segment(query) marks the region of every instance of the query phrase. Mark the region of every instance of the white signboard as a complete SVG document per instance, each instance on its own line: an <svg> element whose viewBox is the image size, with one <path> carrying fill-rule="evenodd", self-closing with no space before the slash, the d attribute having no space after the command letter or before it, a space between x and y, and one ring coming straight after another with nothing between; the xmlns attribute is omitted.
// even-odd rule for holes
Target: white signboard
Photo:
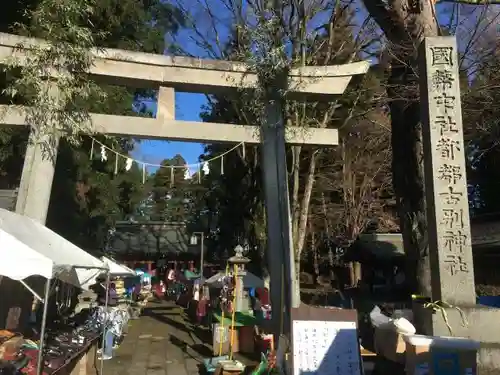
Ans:
<svg viewBox="0 0 500 375"><path fill-rule="evenodd" d="M228 327L224 327L219 325L215 325L214 332L213 330L214 334L215 342L220 344L221 342L224 343L228 341Z"/></svg>
<svg viewBox="0 0 500 375"><path fill-rule="evenodd" d="M293 375L361 375L360 352L357 331L355 322L315 321L293 321Z"/></svg>

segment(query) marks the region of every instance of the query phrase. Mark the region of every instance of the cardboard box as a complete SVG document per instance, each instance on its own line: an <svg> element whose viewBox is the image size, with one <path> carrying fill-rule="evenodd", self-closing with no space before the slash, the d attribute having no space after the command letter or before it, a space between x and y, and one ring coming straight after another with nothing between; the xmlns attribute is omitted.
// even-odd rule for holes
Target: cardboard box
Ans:
<svg viewBox="0 0 500 375"><path fill-rule="evenodd" d="M251 354L255 353L255 333L254 326L243 326L237 328L238 342L239 352L242 353Z"/></svg>
<svg viewBox="0 0 500 375"><path fill-rule="evenodd" d="M230 353L231 337L233 330L229 327L225 326L215 323L212 328L213 340L213 352L214 356L225 355ZM233 353L239 353L239 344L238 333L236 329L234 330L233 345ZM222 353L219 355L220 345L222 341Z"/></svg>
<svg viewBox="0 0 500 375"><path fill-rule="evenodd" d="M213 354L217 356L219 355L220 346L220 342L222 339L222 351L221 355L229 354L230 352L231 335L233 334L233 353L240 353L253 354L255 351L255 335L254 326L247 326L235 327L234 331L229 327L226 326L222 327L217 323L213 325Z"/></svg>
<svg viewBox="0 0 500 375"><path fill-rule="evenodd" d="M406 343L406 373L409 375L475 375L477 372L477 352L479 348L479 343L470 339L450 337L437 337L418 335L405 335L404 339Z"/></svg>
<svg viewBox="0 0 500 375"><path fill-rule="evenodd" d="M400 363L404 363L405 358L406 344L403 338L403 335L399 333L392 327L386 327L383 326L375 328L374 337L374 344L376 353L392 361Z"/></svg>

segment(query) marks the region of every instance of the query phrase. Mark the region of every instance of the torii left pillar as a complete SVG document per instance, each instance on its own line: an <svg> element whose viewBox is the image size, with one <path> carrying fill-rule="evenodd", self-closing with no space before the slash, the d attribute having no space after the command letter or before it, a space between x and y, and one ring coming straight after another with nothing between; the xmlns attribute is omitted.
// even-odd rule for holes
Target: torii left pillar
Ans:
<svg viewBox="0 0 500 375"><path fill-rule="evenodd" d="M58 150L58 144L52 145L51 153L44 152L43 146L34 142L29 142L27 146L15 210L16 213L29 217L43 224L47 223L46 222L50 202ZM175 94L173 89L168 87L160 87L158 95L158 104L157 117L164 119L175 119Z"/></svg>
<svg viewBox="0 0 500 375"><path fill-rule="evenodd" d="M55 166L57 155L57 146L53 150L53 154L49 156L44 153L41 145L30 142L27 146L17 200L15 209L16 213L27 216L43 224L46 222L52 187L55 170Z"/></svg>

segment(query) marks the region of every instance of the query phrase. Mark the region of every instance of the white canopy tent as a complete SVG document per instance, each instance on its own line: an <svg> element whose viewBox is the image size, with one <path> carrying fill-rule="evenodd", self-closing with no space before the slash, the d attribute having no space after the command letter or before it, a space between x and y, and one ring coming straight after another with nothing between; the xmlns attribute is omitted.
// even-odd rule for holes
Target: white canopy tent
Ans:
<svg viewBox="0 0 500 375"><path fill-rule="evenodd" d="M135 276L136 272L125 266L118 263L114 260L110 258L106 257L103 256L101 259L104 263L108 265L110 274L112 275L121 276Z"/></svg>
<svg viewBox="0 0 500 375"><path fill-rule="evenodd" d="M0 208L0 275L6 276L12 279L20 281L32 275L39 275L48 279L57 278L80 288L87 272L98 269L107 271L108 267L105 263L94 257L61 236L52 231L40 223L29 218Z"/></svg>
<svg viewBox="0 0 500 375"><path fill-rule="evenodd" d="M115 261L109 258L103 256L101 259L104 264L106 264L109 270L109 276L113 277L114 276L122 277L131 276L136 276L136 272L124 266L119 264ZM77 275L78 273L80 277L81 285L82 289L88 290L90 287L96 283L99 276L103 273L102 271L88 270L77 270Z"/></svg>
<svg viewBox="0 0 500 375"><path fill-rule="evenodd" d="M37 275L47 278L45 286L43 314L40 333L41 338L38 355L37 375L41 375L43 360L43 351L48 305L48 300L50 293L50 280L56 278L81 288L84 278L91 272L95 273L97 269L108 271L108 266L99 260L31 218L13 213L4 209L0 209L0 275L19 281L39 299L43 300L23 281L26 277Z"/></svg>
<svg viewBox="0 0 500 375"><path fill-rule="evenodd" d="M121 264L120 266L122 267L131 273L132 276L137 276L137 273L133 270L125 265Z"/></svg>

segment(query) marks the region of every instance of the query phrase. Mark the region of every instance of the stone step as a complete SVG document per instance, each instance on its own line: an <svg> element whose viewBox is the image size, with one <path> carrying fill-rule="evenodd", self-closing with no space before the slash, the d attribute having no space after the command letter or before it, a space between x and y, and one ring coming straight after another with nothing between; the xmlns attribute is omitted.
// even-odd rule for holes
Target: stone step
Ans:
<svg viewBox="0 0 500 375"><path fill-rule="evenodd" d="M478 353L478 375L500 375L500 343L481 343L480 349Z"/></svg>

